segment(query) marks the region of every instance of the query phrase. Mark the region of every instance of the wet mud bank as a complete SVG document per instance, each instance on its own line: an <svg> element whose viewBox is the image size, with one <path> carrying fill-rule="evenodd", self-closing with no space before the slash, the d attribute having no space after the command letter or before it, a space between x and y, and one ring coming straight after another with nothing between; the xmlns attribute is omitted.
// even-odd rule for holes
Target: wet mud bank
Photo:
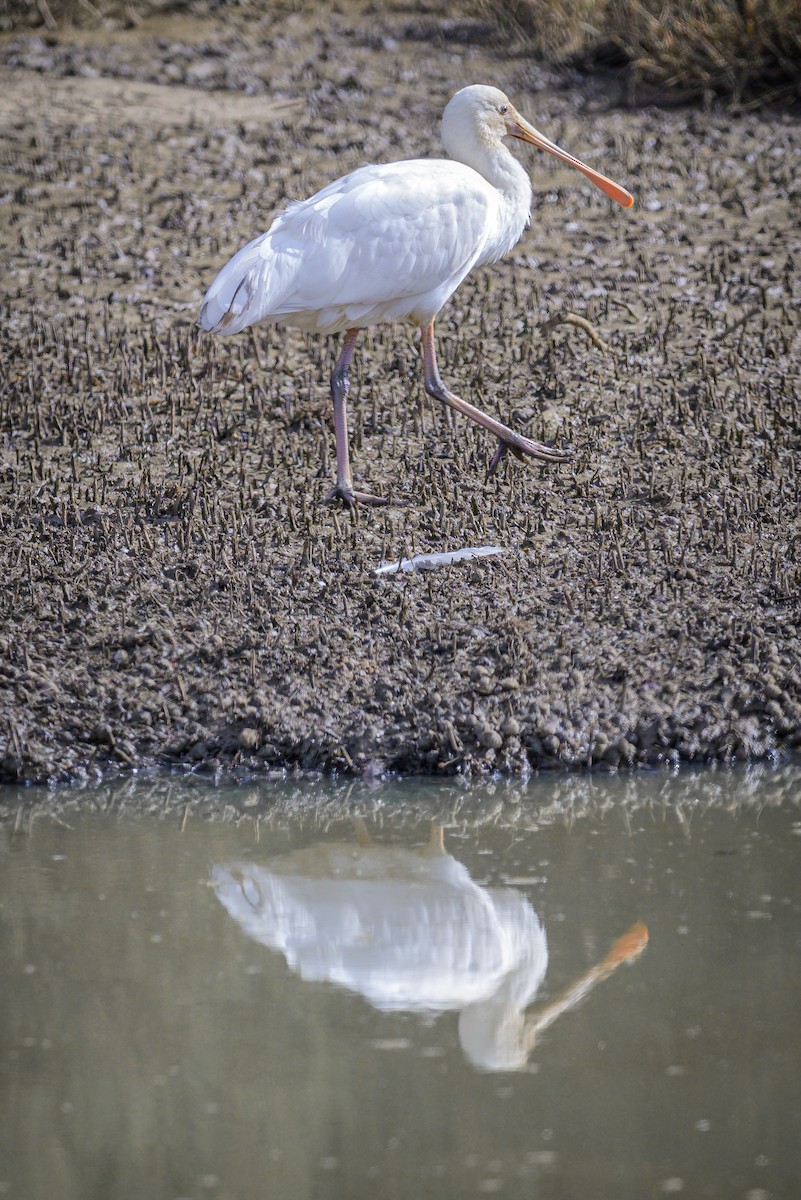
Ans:
<svg viewBox="0 0 801 1200"><path fill-rule="evenodd" d="M126 34L12 35L0 41L0 261L0 778L7 782L72 780L153 765L249 775L297 767L341 772L524 773L542 767L596 769L792 754L801 746L801 530L798 467L801 448L798 121L789 115L615 109L597 83L556 80L467 36L436 35L400 13L372 17L294 13L244 25L159 19ZM531 229L509 259L468 279L439 319L440 370L456 391L534 438L574 449L570 464L545 468L509 460L487 481L493 445L481 431L434 409L423 391L414 332L388 326L363 337L353 376L350 437L356 484L404 502L396 507L348 512L321 503L333 482L334 446L327 382L337 345L270 328L220 342L194 327L199 300L217 268L281 206L364 162L439 153L438 115L452 91L469 81L498 83L541 130L636 193L635 209L617 211L570 170L527 154L536 192ZM381 560L480 545L503 546L505 554L419 574L375 575ZM606 350L573 325L542 326L566 310L591 320Z"/></svg>

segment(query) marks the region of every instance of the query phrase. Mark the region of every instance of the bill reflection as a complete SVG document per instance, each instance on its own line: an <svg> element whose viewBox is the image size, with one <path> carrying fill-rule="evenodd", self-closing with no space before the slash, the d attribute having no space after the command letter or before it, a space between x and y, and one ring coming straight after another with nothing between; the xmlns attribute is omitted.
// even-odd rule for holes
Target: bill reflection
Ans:
<svg viewBox="0 0 801 1200"><path fill-rule="evenodd" d="M529 901L517 889L479 887L464 866L444 849L443 829L433 825L429 843L421 848L381 846L373 841L362 822L356 823L356 843L322 843L292 852L261 865L243 861L214 866L211 879L219 901L250 938L283 955L289 967L307 981L327 981L358 993L379 1011L458 1012L459 1039L465 1055L476 1068L499 1071L523 1068L539 1033L621 965L636 958L647 945L647 929L639 922L614 942L608 954L546 1005L530 1009L548 969L546 933Z"/></svg>

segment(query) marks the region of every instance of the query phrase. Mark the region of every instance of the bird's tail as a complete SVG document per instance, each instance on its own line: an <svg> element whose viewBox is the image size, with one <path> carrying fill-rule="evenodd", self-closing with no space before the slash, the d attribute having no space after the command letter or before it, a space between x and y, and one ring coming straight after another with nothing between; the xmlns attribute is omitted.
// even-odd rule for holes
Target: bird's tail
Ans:
<svg viewBox="0 0 801 1200"><path fill-rule="evenodd" d="M284 281L265 245L269 233L260 236L241 249L221 270L210 287L201 306L198 323L203 330L225 335L238 333L247 327L264 319L274 312L278 297L275 293L284 291Z"/></svg>

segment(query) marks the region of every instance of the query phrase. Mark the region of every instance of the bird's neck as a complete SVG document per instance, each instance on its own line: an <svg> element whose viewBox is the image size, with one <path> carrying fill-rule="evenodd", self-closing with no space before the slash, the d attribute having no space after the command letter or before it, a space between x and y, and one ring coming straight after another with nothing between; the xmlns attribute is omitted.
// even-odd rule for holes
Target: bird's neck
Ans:
<svg viewBox="0 0 801 1200"><path fill-rule="evenodd" d="M493 262L506 255L520 239L530 219L532 188L528 174L522 165L502 143L496 143L491 154L487 154L482 162L471 163L496 190L500 201L495 217L495 230L489 238L482 257L482 261Z"/></svg>
<svg viewBox="0 0 801 1200"><path fill-rule="evenodd" d="M521 228L529 216L532 194L531 182L525 169L504 143L495 140L489 141L478 140L468 149L460 145L458 151L450 154L474 169L495 188L499 191L510 208L522 215Z"/></svg>
<svg viewBox="0 0 801 1200"><path fill-rule="evenodd" d="M487 156L487 163L482 173L489 182L517 205L525 205L527 215L531 205L532 187L528 173L519 161L504 144L500 143L495 149L493 154Z"/></svg>

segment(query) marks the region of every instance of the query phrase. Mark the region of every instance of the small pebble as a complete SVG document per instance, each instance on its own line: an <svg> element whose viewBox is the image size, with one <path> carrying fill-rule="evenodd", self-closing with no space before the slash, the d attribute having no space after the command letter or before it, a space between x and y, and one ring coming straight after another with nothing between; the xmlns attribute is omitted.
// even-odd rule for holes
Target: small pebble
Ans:
<svg viewBox="0 0 801 1200"><path fill-rule="evenodd" d="M240 747L247 752L251 752L257 749L260 743L261 739L257 730L250 727L245 727L240 731L238 739Z"/></svg>
<svg viewBox="0 0 801 1200"><path fill-rule="evenodd" d="M489 726L485 726L477 731L477 737L480 745L486 749L499 749L503 743L503 738L496 730Z"/></svg>

